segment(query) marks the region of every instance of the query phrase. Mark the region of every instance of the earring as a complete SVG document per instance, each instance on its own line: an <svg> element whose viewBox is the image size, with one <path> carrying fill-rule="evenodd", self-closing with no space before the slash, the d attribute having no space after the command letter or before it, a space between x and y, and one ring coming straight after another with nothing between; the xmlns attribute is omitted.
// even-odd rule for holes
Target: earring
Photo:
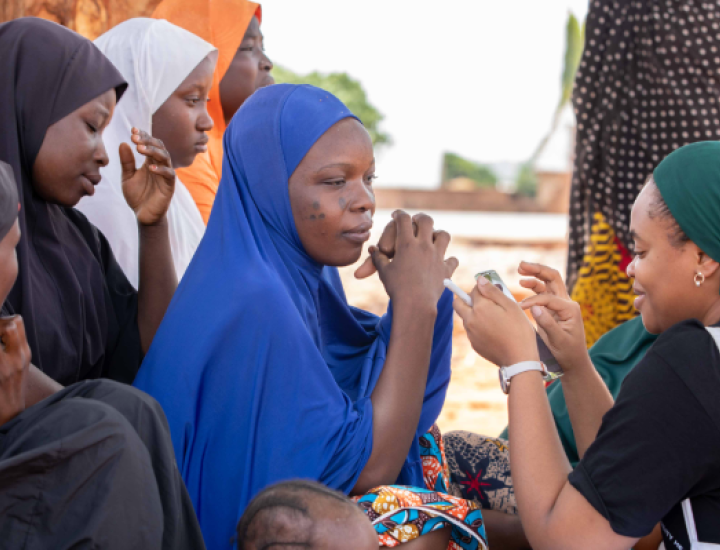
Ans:
<svg viewBox="0 0 720 550"><path fill-rule="evenodd" d="M701 286L704 282L705 281L705 277L703 273L697 272L694 278L694 282L697 287Z"/></svg>

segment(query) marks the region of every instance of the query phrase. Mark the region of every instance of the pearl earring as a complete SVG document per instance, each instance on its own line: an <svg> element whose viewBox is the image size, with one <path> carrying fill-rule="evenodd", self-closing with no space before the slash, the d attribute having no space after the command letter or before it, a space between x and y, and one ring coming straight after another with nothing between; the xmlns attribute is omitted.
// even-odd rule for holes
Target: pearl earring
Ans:
<svg viewBox="0 0 720 550"><path fill-rule="evenodd" d="M697 273L696 273L694 278L694 282L697 287L701 286L704 283L705 279L705 275L699 272Z"/></svg>

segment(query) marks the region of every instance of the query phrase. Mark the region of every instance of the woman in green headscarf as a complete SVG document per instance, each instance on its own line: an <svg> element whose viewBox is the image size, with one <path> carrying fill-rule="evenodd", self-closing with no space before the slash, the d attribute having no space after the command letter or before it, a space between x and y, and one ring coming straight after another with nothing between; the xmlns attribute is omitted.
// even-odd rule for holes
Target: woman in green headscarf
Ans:
<svg viewBox="0 0 720 550"><path fill-rule="evenodd" d="M481 278L472 293L473 307L454 301L475 351L502 367L500 376L509 395L510 464L521 522L532 548L577 548L630 549L660 521L666 548L689 549L710 548L720 544L720 366L720 223L720 142L700 142L680 148L661 162L633 205L630 227L635 250L627 274L634 279L635 303L647 332L658 336L656 341L625 379L615 402L587 353L580 307L557 285L547 285L549 268L538 267L537 295L518 306ZM533 328L522 311L530 308L541 334L565 372L561 382L580 462L572 469L557 433L545 393Z"/></svg>

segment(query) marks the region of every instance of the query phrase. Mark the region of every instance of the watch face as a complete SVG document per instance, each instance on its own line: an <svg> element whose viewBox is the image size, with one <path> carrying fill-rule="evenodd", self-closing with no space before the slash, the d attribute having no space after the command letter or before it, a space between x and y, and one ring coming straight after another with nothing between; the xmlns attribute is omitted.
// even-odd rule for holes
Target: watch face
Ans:
<svg viewBox="0 0 720 550"><path fill-rule="evenodd" d="M502 367L498 370L499 376L500 386L503 393L508 394L509 385L505 373L505 369L506 368Z"/></svg>

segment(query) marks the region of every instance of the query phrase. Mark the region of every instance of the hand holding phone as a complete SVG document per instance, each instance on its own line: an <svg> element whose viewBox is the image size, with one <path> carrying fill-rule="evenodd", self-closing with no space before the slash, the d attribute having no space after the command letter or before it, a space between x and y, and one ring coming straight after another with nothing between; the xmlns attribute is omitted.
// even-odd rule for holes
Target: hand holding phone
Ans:
<svg viewBox="0 0 720 550"><path fill-rule="evenodd" d="M566 373L581 366L593 368L588 353L583 323L582 311L578 303L572 300L566 289L561 275L557 270L540 264L522 262L518 270L521 275L533 278L520 281L523 287L533 290L537 294L521 301L522 309L530 310L537 324L537 330L541 333L552 353Z"/></svg>
<svg viewBox="0 0 720 550"><path fill-rule="evenodd" d="M563 373L562 369L548 347L536 331L535 334L540 361L545 365L546 371L546 380L553 380L561 376ZM477 274L474 278L483 277L493 284L499 289L508 297L517 303L516 299L499 276L495 270L489 270ZM444 286L449 289L469 306L472 307L473 302L471 297L450 279L444 279Z"/></svg>
<svg viewBox="0 0 720 550"><path fill-rule="evenodd" d="M536 339L540 360L545 366L547 373L545 377L548 380L553 380L563 375L562 369L550 350L536 330ZM490 282L503 291L503 293L517 303L517 301L495 270L488 270L476 274L475 278L484 277Z"/></svg>

